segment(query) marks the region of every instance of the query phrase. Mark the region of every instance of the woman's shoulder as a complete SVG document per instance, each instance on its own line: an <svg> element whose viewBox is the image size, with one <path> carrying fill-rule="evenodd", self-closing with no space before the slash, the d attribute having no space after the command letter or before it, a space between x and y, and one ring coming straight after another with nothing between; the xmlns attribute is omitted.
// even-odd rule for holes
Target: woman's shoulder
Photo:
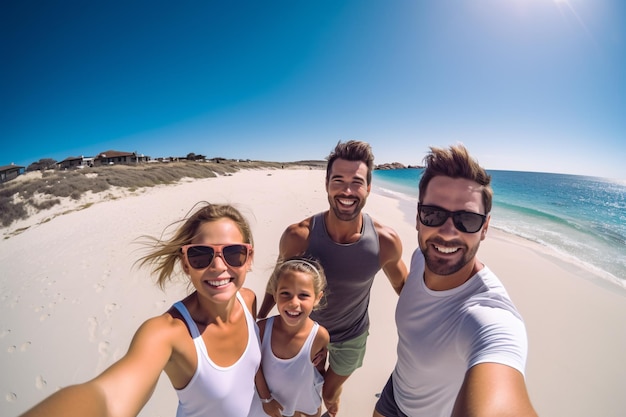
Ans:
<svg viewBox="0 0 626 417"><path fill-rule="evenodd" d="M239 292L248 307L249 308L251 308L255 303L256 305L256 296L255 292L248 288L244 287L243 287L239 289Z"/></svg>
<svg viewBox="0 0 626 417"><path fill-rule="evenodd" d="M140 343L143 342L153 344L167 344L174 345L176 341L190 334L183 319L175 318L169 311L161 315L153 317L146 320L142 323L134 335L133 340Z"/></svg>
<svg viewBox="0 0 626 417"><path fill-rule="evenodd" d="M256 294L252 290L248 288L243 287L239 289L239 293L252 317L256 320L257 316L257 311Z"/></svg>

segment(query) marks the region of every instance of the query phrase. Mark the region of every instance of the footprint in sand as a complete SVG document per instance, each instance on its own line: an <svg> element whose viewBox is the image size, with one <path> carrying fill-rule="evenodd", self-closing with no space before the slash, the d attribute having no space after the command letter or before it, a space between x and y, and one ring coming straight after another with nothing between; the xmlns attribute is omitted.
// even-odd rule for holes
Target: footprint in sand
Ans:
<svg viewBox="0 0 626 417"><path fill-rule="evenodd" d="M110 303L105 306L105 315L108 317L110 317L112 312L115 310L119 309L119 306L115 303Z"/></svg>
<svg viewBox="0 0 626 417"><path fill-rule="evenodd" d="M159 310L163 309L167 302L166 300L161 300L154 303L155 308L159 309Z"/></svg>
<svg viewBox="0 0 626 417"><path fill-rule="evenodd" d="M2 338L6 336L11 333L11 330L9 329L5 329L1 331L0 332L0 338Z"/></svg>
<svg viewBox="0 0 626 417"><path fill-rule="evenodd" d="M99 343L98 348L98 352L101 357L103 359L109 356L110 352L110 343L106 341L103 341Z"/></svg>
<svg viewBox="0 0 626 417"><path fill-rule="evenodd" d="M42 314L39 318L40 321L44 321L48 318L51 317L51 314L47 313L48 314Z"/></svg>
<svg viewBox="0 0 626 417"><path fill-rule="evenodd" d="M100 279L101 282L105 282L106 281L110 278L111 274L111 272L112 271L108 270L104 272ZM103 283L102 285L104 286Z"/></svg>
<svg viewBox="0 0 626 417"><path fill-rule="evenodd" d="M98 294L100 292L106 287L103 284L99 283L98 283L94 285L94 288Z"/></svg>
<svg viewBox="0 0 626 417"><path fill-rule="evenodd" d="M14 393L12 392L5 394L5 398L6 402L15 402L17 399L17 395Z"/></svg>
<svg viewBox="0 0 626 417"><path fill-rule="evenodd" d="M16 307L20 300L20 298L19 296L15 296L13 300L11 304L10 303L10 308L12 308Z"/></svg>
<svg viewBox="0 0 626 417"><path fill-rule="evenodd" d="M23 352L24 352L30 348L32 342L28 341L24 343L20 346L20 351Z"/></svg>
<svg viewBox="0 0 626 417"><path fill-rule="evenodd" d="M98 344L98 350L99 358L98 362L97 369L104 369L107 365L109 361L111 348L110 343L107 341L103 341Z"/></svg>
<svg viewBox="0 0 626 417"><path fill-rule="evenodd" d="M45 388L47 384L47 383L41 375L40 375L36 377L35 385L37 389L41 390Z"/></svg>
<svg viewBox="0 0 626 417"><path fill-rule="evenodd" d="M87 321L88 321L88 325L89 341L93 343L96 339L96 335L98 328L98 322L96 318L94 317L89 317Z"/></svg>
<svg viewBox="0 0 626 417"><path fill-rule="evenodd" d="M17 349L18 348L14 345L7 347L7 352L10 353L12 353L16 351Z"/></svg>
<svg viewBox="0 0 626 417"><path fill-rule="evenodd" d="M123 357L127 352L127 350L123 348L119 347L113 352L113 361L117 361Z"/></svg>

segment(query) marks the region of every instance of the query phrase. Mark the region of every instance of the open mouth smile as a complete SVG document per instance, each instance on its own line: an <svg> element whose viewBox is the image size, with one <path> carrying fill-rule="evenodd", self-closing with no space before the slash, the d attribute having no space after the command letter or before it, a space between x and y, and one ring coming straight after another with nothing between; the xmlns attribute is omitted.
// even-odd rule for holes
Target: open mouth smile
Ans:
<svg viewBox="0 0 626 417"><path fill-rule="evenodd" d="M353 199L337 198L336 200L339 204L340 206L345 207L351 207L357 204L357 200Z"/></svg>
<svg viewBox="0 0 626 417"><path fill-rule="evenodd" d="M461 249L458 247L446 247L435 245L433 245L436 250L440 253L445 254L451 254L456 252Z"/></svg>
<svg viewBox="0 0 626 417"><path fill-rule="evenodd" d="M206 284L212 287L221 287L226 285L230 283L232 279L230 278L223 278L225 279L216 280L204 281Z"/></svg>

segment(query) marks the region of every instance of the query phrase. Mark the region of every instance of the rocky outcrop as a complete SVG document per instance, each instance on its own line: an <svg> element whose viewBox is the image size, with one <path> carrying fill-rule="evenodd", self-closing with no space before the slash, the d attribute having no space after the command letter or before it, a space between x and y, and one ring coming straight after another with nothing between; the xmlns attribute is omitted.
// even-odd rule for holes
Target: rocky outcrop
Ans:
<svg viewBox="0 0 626 417"><path fill-rule="evenodd" d="M410 165L406 166L398 162L394 162L392 163L386 163L378 165L377 165L373 168L376 170L383 170L402 169L418 169L423 168L423 167L416 165Z"/></svg>

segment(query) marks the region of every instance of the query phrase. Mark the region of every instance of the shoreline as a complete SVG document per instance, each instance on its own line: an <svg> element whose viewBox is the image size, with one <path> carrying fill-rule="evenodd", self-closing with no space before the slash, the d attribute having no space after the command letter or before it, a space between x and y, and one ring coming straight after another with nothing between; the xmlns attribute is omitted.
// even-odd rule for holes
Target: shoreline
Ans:
<svg viewBox="0 0 626 417"><path fill-rule="evenodd" d="M133 189L113 186L108 190L98 193L86 192L79 200L74 200L69 197L60 198L61 203L49 209L40 210L32 214L29 218L16 221L12 225L0 228L0 239L9 239L22 233L31 228L35 228L56 218L77 211L87 209L93 205L107 201L141 196L147 193L156 192L160 189L179 186L183 184L235 175L240 172L267 172L283 171L276 168L264 167L244 168L232 173L219 174L215 177L198 179L194 178L183 178L175 183L158 185ZM490 229L490 235L498 234L502 238L517 244L525 246L545 256L548 261L561 263L564 268L569 270L575 275L626 298L626 278L622 279L600 268L546 245L492 225ZM418 199L407 194L391 190L382 186L372 186L372 193L398 201L408 222L415 222L415 206ZM292 170L324 170L324 167L300 166L295 165L283 169Z"/></svg>
<svg viewBox="0 0 626 417"><path fill-rule="evenodd" d="M149 271L135 269L134 262L141 254L135 240L142 235L160 236L166 227L185 215L198 200L235 204L249 220L255 240L255 260L245 284L262 299L266 281L277 257L279 237L286 226L328 208L322 170L242 170L232 175L182 182L173 186L152 187L122 198L109 199L31 226L23 232L0 241L0 315L0 365L5 371L0 379L0 415L15 416L63 386L88 380L125 354L133 334L143 321L164 311L188 292L184 282L168 285L164 293L156 287ZM526 376L531 400L540 416L586 417L590 415L619 416L626 407L621 388L626 385L626 365L622 359L626 346L626 335L621 330L626 320L626 303L623 297L576 275L572 269L534 247L492 228L481 246L479 257L501 279L525 320L529 337L529 352ZM395 364L396 333L394 317L397 296L381 271L374 282L370 305L370 335L363 367L356 371L344 388L340 416L370 415L377 397ZM363 211L397 231L403 244L403 259L407 265L417 244L414 204L372 192ZM151 399L139 415L143 417L173 416L176 410L177 396L163 373Z"/></svg>
<svg viewBox="0 0 626 417"><path fill-rule="evenodd" d="M573 256L552 247L490 224L489 236L497 235L502 239L509 241L515 244L527 247L535 251L545 257L547 261L560 263L562 267L569 270L576 276L624 297L626 297L626 277L622 279L592 264L580 260ZM415 222L417 198L405 194L379 186L372 188L372 192L391 199L397 200L405 213L407 219Z"/></svg>

